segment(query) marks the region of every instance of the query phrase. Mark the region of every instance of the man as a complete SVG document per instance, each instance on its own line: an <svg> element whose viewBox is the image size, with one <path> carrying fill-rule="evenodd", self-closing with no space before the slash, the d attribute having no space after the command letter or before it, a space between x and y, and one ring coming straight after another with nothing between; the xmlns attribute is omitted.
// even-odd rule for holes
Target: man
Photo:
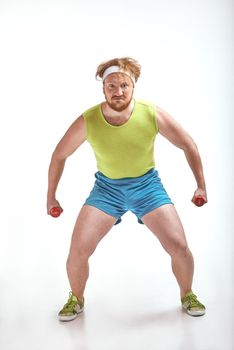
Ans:
<svg viewBox="0 0 234 350"><path fill-rule="evenodd" d="M88 261L100 241L114 225L121 221L121 216L129 210L133 212L141 223L151 230L171 257L172 269L180 289L182 307L189 315L200 316L205 314L205 306L200 303L192 291L192 283L194 266L193 257L188 247L183 228L175 208L167 194L155 169L154 156L154 143L157 133L161 134L176 146L183 150L196 180L197 186L192 199L194 203L198 196L207 202L206 189L201 160L195 143L185 130L166 112L152 104L133 99L134 86L140 75L140 65L133 58L122 58L108 61L99 65L96 76L102 79L105 101L87 110L70 126L53 153L49 169L48 194L47 207L48 215L52 207L58 207L63 210L56 198L56 190L63 171L66 159L86 140L91 144L96 157L98 170L94 187L82 208L76 221L71 241L70 250L67 261L67 271L71 289L68 301L59 313L59 321L69 321L75 318L84 309L84 293L89 271Z"/></svg>

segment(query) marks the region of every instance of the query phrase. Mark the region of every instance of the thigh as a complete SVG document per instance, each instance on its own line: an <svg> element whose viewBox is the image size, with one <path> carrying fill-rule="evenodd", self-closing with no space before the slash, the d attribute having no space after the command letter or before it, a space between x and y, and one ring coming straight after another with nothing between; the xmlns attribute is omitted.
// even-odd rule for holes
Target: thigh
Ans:
<svg viewBox="0 0 234 350"><path fill-rule="evenodd" d="M84 205L81 210L76 221L74 228L72 237L71 242L70 254L82 254L90 256L94 251L96 247L99 242L108 232L112 228L116 221L116 218L109 215L97 208L92 206Z"/></svg>
<svg viewBox="0 0 234 350"><path fill-rule="evenodd" d="M143 222L157 237L165 249L169 252L176 251L180 247L186 247L187 245L186 239L183 227L180 219L175 208L173 204L167 204L153 210L142 217Z"/></svg>

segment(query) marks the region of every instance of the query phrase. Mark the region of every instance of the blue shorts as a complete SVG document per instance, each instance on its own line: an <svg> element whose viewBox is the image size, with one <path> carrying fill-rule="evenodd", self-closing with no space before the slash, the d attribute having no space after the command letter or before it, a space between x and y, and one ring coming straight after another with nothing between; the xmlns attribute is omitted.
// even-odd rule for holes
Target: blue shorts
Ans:
<svg viewBox="0 0 234 350"><path fill-rule="evenodd" d="M93 188L89 196L86 200L84 205L88 205L93 206L116 218L116 225L121 221L121 217L129 210L137 216L139 223L144 223L140 220L144 215L161 206L167 204L173 204L167 194L155 169L152 169L145 174L139 177L118 179L111 179L99 172L95 173L96 180Z"/></svg>

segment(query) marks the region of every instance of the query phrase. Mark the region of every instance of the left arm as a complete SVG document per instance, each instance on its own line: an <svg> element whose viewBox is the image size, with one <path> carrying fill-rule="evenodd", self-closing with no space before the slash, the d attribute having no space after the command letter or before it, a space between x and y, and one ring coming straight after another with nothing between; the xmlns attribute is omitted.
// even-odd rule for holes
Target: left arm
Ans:
<svg viewBox="0 0 234 350"><path fill-rule="evenodd" d="M203 168L202 163L198 149L194 141L190 135L185 131L179 123L175 120L165 111L158 107L156 112L158 128L159 133L167 139L173 144L184 151L186 158L191 169L193 173L197 184L197 188L192 199L192 202L195 203L195 198L199 196L203 198L206 203L207 201L207 197L205 180L203 172Z"/></svg>

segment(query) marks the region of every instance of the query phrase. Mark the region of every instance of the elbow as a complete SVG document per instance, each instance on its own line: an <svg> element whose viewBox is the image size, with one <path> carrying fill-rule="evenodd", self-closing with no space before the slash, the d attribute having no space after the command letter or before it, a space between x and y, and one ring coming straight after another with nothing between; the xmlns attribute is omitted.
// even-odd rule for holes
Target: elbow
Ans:
<svg viewBox="0 0 234 350"><path fill-rule="evenodd" d="M192 139L190 140L189 141L184 143L182 147L181 147L185 153L197 153L198 151L198 149L196 144Z"/></svg>
<svg viewBox="0 0 234 350"><path fill-rule="evenodd" d="M52 155L52 160L58 163L61 163L65 162L67 157L66 156L59 147L56 147Z"/></svg>
<svg viewBox="0 0 234 350"><path fill-rule="evenodd" d="M189 137L185 139L184 139L180 146L180 147L185 153L190 152L197 152L198 149L196 144L194 140L190 137Z"/></svg>

